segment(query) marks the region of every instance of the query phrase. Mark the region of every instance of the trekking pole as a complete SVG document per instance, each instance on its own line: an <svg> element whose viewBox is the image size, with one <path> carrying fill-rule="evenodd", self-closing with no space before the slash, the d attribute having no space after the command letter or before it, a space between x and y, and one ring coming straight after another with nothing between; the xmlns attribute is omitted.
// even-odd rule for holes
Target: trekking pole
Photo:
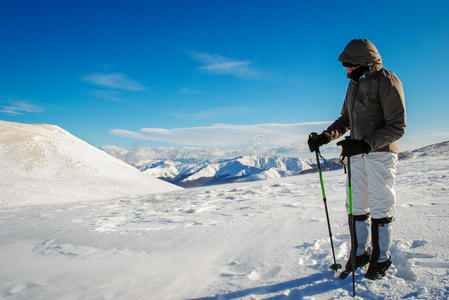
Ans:
<svg viewBox="0 0 449 300"><path fill-rule="evenodd" d="M355 239L354 232L355 234L354 225L353 207L352 190L351 171L350 160L350 156L348 156L347 159L347 165L348 171L347 169L348 177L348 187L349 209L349 222L351 241L351 259L352 271L353 293L353 298L355 295L355 268L356 250Z"/></svg>
<svg viewBox="0 0 449 300"><path fill-rule="evenodd" d="M315 152L317 164L320 180L322 194L326 217L329 235L331 246L333 258L334 263L330 266L330 270L331 269L335 272L342 268L341 264L336 263L336 260L334 248L332 234L329 217L327 205L327 200L326 198L324 186L323 179L320 162L319 157L319 151L318 148Z"/></svg>

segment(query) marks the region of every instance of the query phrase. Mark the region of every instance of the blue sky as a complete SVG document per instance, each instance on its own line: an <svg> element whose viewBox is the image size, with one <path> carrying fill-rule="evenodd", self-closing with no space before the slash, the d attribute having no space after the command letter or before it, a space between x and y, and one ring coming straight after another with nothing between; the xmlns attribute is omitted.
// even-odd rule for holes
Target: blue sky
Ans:
<svg viewBox="0 0 449 300"><path fill-rule="evenodd" d="M262 132L274 144L295 143L305 143L304 137L311 130L321 130L338 117L348 82L343 69L337 58L346 44L353 38L367 38L376 45L383 58L384 66L396 73L404 84L408 117L407 133L402 140L404 147L448 140L449 85L447 72L449 68L449 42L448 1L376 1L375 5L370 1L200 1L2 1L0 7L0 119L14 122L55 124L96 146L111 144L126 146L141 144L191 144L204 140L203 146L232 144L240 132L248 140Z"/></svg>

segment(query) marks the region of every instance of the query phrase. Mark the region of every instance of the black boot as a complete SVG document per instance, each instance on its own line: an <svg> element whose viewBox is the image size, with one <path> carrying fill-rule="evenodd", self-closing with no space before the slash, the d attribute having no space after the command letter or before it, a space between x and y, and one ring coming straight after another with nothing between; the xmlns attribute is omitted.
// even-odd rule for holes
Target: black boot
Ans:
<svg viewBox="0 0 449 300"><path fill-rule="evenodd" d="M355 270L364 266L370 261L370 249L368 248L362 255L356 256L355 263ZM345 270L340 273L339 277L340 279L344 279L353 271L352 264L352 260L351 255L346 263Z"/></svg>
<svg viewBox="0 0 449 300"><path fill-rule="evenodd" d="M386 275L385 274L385 273L390 266L391 264L391 256L387 261L383 262L378 262L370 263L368 270L365 276L367 278L373 280L379 279Z"/></svg>
<svg viewBox="0 0 449 300"><path fill-rule="evenodd" d="M354 215L354 228L350 228L350 233L354 232L354 244L356 249L354 252L359 252L365 250L362 254L356 255L355 262L355 270L364 266L369 262L370 258L370 249L367 245L369 230L369 214L364 215ZM347 277L349 273L353 271L352 264L352 259L353 251L351 246L350 256L346 264L345 269L341 274L340 272L340 278L343 279Z"/></svg>
<svg viewBox="0 0 449 300"><path fill-rule="evenodd" d="M379 279L383 277L391 264L391 256L389 250L391 246L391 239L390 224L393 220L393 217L388 217L390 218L372 219L371 226L372 243L373 249L368 270L365 276L367 278L373 280ZM378 259L383 259L384 261L379 262Z"/></svg>
<svg viewBox="0 0 449 300"><path fill-rule="evenodd" d="M370 249L368 248L362 255L356 256L355 263L355 269L361 268L362 267L366 265L370 260ZM345 271L352 272L352 257L350 256L347 262L345 267Z"/></svg>

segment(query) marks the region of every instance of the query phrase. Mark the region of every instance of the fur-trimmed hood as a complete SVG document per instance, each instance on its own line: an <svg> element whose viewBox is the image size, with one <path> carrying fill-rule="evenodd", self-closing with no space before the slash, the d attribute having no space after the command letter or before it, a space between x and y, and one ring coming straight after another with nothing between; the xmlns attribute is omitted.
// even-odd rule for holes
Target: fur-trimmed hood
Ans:
<svg viewBox="0 0 449 300"><path fill-rule="evenodd" d="M382 59L376 47L369 40L365 39L355 39L350 41L339 56L338 60L343 63L349 63L355 65L368 66L372 71L376 70L380 70L382 67Z"/></svg>

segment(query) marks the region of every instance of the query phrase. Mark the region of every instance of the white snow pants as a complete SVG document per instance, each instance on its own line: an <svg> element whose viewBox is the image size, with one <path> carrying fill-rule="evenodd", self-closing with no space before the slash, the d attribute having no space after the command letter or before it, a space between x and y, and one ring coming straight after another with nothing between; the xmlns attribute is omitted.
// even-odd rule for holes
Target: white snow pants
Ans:
<svg viewBox="0 0 449 300"><path fill-rule="evenodd" d="M376 219L392 217L396 208L396 200L395 185L396 171L398 160L398 155L390 152L372 152L368 154L351 156L351 171L353 210L354 215L365 215L370 213L371 217ZM347 193L346 202L346 207L349 214L349 198Z"/></svg>

